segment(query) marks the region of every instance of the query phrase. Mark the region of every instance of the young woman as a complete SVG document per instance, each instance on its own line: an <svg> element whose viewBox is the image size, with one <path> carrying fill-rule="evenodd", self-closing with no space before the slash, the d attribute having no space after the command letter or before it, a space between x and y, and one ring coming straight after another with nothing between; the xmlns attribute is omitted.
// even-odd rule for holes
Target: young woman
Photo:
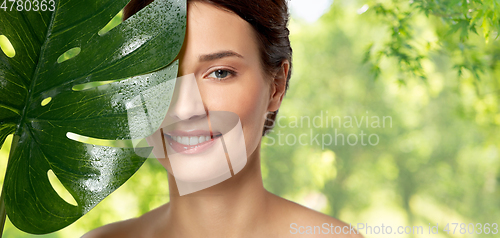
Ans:
<svg viewBox="0 0 500 238"><path fill-rule="evenodd" d="M163 143L171 149L177 144L184 145L184 150L176 150L172 153L167 153L169 158L159 160L168 172L170 202L137 218L107 225L87 233L84 238L105 237L288 237L304 236L309 237L361 237L345 223L274 195L263 187L260 165L260 147L262 135L271 127L265 123L272 122L281 103L290 77L291 61L291 51L287 28L288 14L286 0L200 0L187 2L187 29L184 44L178 56L179 63L179 76L188 76L176 82L176 92L166 117L177 123L175 129L164 127L161 131ZM220 140L212 128L209 137L198 135L207 120L214 124L211 112L226 112L237 116L237 122L232 122L243 137L246 163L236 172L234 162L228 178L203 188L182 192L176 179L195 183L204 177L220 176L212 166L213 159L193 159L189 157L212 150L210 146ZM125 17L130 16L149 3L134 0L125 8ZM182 157L174 170L172 160L173 155ZM207 144L202 151L197 151L198 144ZM188 92L199 92L199 96L192 94Z"/></svg>

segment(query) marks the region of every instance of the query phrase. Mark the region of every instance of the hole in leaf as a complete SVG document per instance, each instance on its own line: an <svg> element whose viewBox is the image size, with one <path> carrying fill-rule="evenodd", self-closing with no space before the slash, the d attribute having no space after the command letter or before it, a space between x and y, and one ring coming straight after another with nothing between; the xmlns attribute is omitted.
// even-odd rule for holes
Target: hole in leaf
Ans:
<svg viewBox="0 0 500 238"><path fill-rule="evenodd" d="M65 61L75 57L76 56L81 52L81 48L79 47L75 47L71 49L70 49L61 55L57 60L58 63L61 63Z"/></svg>
<svg viewBox="0 0 500 238"><path fill-rule="evenodd" d="M108 24L101 29L98 33L99 36L101 36L108 32L112 29L117 26L122 22L123 10L121 10L118 14L113 17Z"/></svg>
<svg viewBox="0 0 500 238"><path fill-rule="evenodd" d="M41 106L45 106L49 103L51 103L49 102L53 99L50 97L45 98L43 101L42 99Z"/></svg>
<svg viewBox="0 0 500 238"><path fill-rule="evenodd" d="M11 58L15 56L15 50L13 46L9 40L5 35L0 35L0 47L2 51L3 51L5 55Z"/></svg>
<svg viewBox="0 0 500 238"><path fill-rule="evenodd" d="M47 173L50 183L56 192L63 200L72 205L77 206L78 206L77 202L75 200L71 194L70 194L59 180L52 170L49 170Z"/></svg>
<svg viewBox="0 0 500 238"><path fill-rule="evenodd" d="M71 132L67 132L66 137L72 140L74 140L83 143L96 145L120 148L130 148L149 147L148 143L144 143L145 141L144 139L126 140L112 140L100 139L79 135Z"/></svg>
<svg viewBox="0 0 500 238"><path fill-rule="evenodd" d="M72 89L74 91L81 91L97 87L115 82L122 80L120 79L116 80L104 81L92 82L86 83L73 86Z"/></svg>
<svg viewBox="0 0 500 238"><path fill-rule="evenodd" d="M5 174L5 170L6 168L10 150L12 142L13 136L13 134L11 134L7 136L3 144L0 144L0 168L3 168L3 170L0 170L1 173Z"/></svg>

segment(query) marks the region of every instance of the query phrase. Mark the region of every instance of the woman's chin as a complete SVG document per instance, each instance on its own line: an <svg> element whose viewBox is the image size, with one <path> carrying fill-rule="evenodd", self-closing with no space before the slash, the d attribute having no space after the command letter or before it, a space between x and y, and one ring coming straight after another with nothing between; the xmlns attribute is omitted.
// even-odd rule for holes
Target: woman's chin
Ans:
<svg viewBox="0 0 500 238"><path fill-rule="evenodd" d="M171 144L167 145L167 151L169 160L171 167L171 171L170 171L175 178L177 182L185 182L200 183L214 180L221 177L225 177L226 173L230 175L230 169L227 161L225 152L220 138L217 138L199 147L190 147L186 146L183 148L179 148L179 145Z"/></svg>

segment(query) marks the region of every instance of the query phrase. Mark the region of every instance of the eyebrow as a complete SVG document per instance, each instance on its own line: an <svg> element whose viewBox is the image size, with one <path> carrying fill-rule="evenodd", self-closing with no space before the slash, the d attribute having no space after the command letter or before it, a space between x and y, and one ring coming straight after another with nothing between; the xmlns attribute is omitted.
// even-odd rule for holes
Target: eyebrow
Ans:
<svg viewBox="0 0 500 238"><path fill-rule="evenodd" d="M202 55L199 58L200 61L210 61L227 57L234 57L243 58L243 56L233 51L227 50L229 51L222 51L210 54Z"/></svg>

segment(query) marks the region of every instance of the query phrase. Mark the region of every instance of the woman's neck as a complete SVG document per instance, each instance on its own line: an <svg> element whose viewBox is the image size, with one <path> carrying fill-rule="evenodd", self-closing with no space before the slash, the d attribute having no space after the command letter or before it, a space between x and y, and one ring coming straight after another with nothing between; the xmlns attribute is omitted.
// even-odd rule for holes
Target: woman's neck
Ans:
<svg viewBox="0 0 500 238"><path fill-rule="evenodd" d="M168 227L170 228L168 233L174 232L185 237L220 237L245 236L256 227L258 227L264 222L270 193L265 190L263 186L260 165L260 144L253 154L249 157L246 165L241 171L229 179L221 183L195 193L182 196L178 195L177 190L173 176L169 174L170 202L166 213ZM241 228L247 229L249 230L241 230Z"/></svg>

